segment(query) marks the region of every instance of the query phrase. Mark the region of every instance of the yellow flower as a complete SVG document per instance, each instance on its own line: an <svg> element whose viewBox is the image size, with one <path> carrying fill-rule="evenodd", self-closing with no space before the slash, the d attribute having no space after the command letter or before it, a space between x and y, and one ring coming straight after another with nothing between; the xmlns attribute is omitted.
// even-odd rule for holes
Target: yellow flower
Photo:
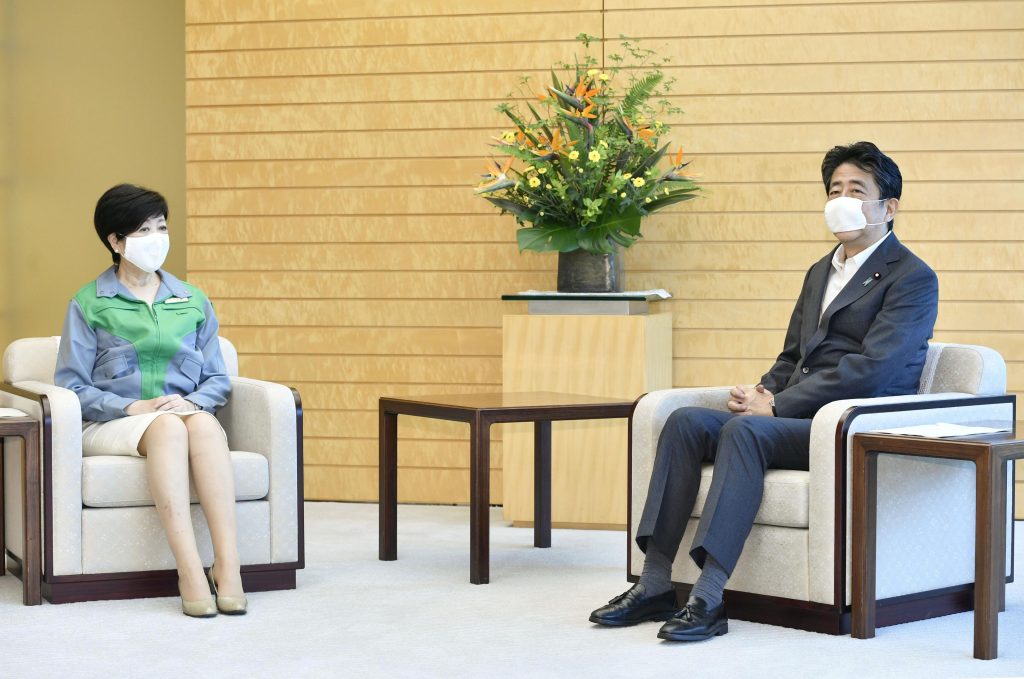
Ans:
<svg viewBox="0 0 1024 679"><path fill-rule="evenodd" d="M573 150L568 154L568 158L571 160L577 160L579 157L579 152L575 150Z"/></svg>
<svg viewBox="0 0 1024 679"><path fill-rule="evenodd" d="M645 198L645 203L651 203L652 201L650 197L646 197L648 198Z"/></svg>
<svg viewBox="0 0 1024 679"><path fill-rule="evenodd" d="M577 171L580 174L584 174L584 172L583 168L578 168Z"/></svg>
<svg viewBox="0 0 1024 679"><path fill-rule="evenodd" d="M516 137L515 133L511 131L507 131L502 134L502 140L508 143L511 143L515 141Z"/></svg>
<svg viewBox="0 0 1024 679"><path fill-rule="evenodd" d="M538 212L539 216L544 216L545 212L542 210Z"/></svg>
<svg viewBox="0 0 1024 679"><path fill-rule="evenodd" d="M539 167L538 169L537 167L537 172L542 175L546 173L548 168L544 167Z"/></svg>
<svg viewBox="0 0 1024 679"><path fill-rule="evenodd" d="M597 78L601 81L606 82L610 80L610 76L606 73L600 73Z"/></svg>
<svg viewBox="0 0 1024 679"><path fill-rule="evenodd" d="M605 148L609 148L609 144L604 140L599 140L598 142L601 147Z"/></svg>
<svg viewBox="0 0 1024 679"><path fill-rule="evenodd" d="M528 183L531 188L534 188L538 187L541 183L540 179L536 177L530 177L528 181Z"/></svg>
<svg viewBox="0 0 1024 679"><path fill-rule="evenodd" d="M620 198L626 198L627 194L625 192L621 192L620 194Z"/></svg>
<svg viewBox="0 0 1024 679"><path fill-rule="evenodd" d="M601 154L596 150L591 150L588 154L588 158L590 161L595 163L601 160Z"/></svg>
<svg viewBox="0 0 1024 679"><path fill-rule="evenodd" d="M646 182L642 177L632 178L632 184L636 187L638 188L644 186Z"/></svg>
<svg viewBox="0 0 1024 679"><path fill-rule="evenodd" d="M545 183L545 188L548 189L552 189L552 184L548 183L546 185Z"/></svg>
<svg viewBox="0 0 1024 679"><path fill-rule="evenodd" d="M591 77L595 76L599 71L596 69L591 69L587 71L587 76Z"/></svg>
<svg viewBox="0 0 1024 679"><path fill-rule="evenodd" d="M623 174L623 178L625 179L629 179L632 177L632 173L631 173L628 172Z"/></svg>

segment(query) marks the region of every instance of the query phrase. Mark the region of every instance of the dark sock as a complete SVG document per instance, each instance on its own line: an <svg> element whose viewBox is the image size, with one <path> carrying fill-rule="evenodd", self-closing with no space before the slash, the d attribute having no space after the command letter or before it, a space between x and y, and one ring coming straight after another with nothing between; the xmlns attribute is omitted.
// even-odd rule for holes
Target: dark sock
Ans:
<svg viewBox="0 0 1024 679"><path fill-rule="evenodd" d="M648 597L663 593L672 589L671 577L672 559L660 552L653 543L648 542L643 569L639 582L644 586Z"/></svg>
<svg viewBox="0 0 1024 679"><path fill-rule="evenodd" d="M722 603L725 585L729 577L729 573L709 554L706 558L701 574L691 590L690 595L704 600L710 608L716 607Z"/></svg>

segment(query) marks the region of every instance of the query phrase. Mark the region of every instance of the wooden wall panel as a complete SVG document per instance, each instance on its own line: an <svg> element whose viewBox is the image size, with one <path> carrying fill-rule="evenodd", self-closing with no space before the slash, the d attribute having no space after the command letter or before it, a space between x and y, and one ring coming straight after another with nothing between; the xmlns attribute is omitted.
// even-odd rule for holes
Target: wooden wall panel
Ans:
<svg viewBox="0 0 1024 679"><path fill-rule="evenodd" d="M501 390L501 316L523 308L498 301L501 293L552 284L551 258L516 253L513 223L498 217L471 193L474 179L483 170L490 138L503 125L493 106L515 86L521 71L545 72L552 61L571 57L578 31L601 32L601 3L590 0L530 2L349 2L240 0L232 3L188 3L186 31L189 277L215 299L224 334L236 341L244 373L295 385L303 393L307 423L307 498L375 500L378 396ZM402 501L461 502L468 501L468 443L466 427L454 423L402 418L399 491ZM492 432L493 500L501 502L501 427Z"/></svg>
<svg viewBox="0 0 1024 679"><path fill-rule="evenodd" d="M626 254L629 287L666 287L676 296L659 307L673 314L673 380L677 387L756 380L778 350L805 269L834 243L822 220L821 156L830 146L863 138L875 141L900 164L906 184L896 233L939 272L941 300L935 339L991 345L1007 358L1010 389L1024 392L1024 117L1024 3L1008 0L911 0L865 3L858 0L424 0L420 2L365 0L229 0L213 3L192 1L186 6L188 275L214 297L227 336L237 342L246 372L296 384L307 406L307 492L310 498L372 499L376 497L375 400L382 394L466 393L500 389L501 315L525 311L521 305L499 302L501 292L553 287L555 257L516 253L513 220L497 215L470 190L487 157L489 139L505 125L494 109L525 74L542 81L552 60L573 58L575 33L638 36L674 61L668 72L678 80L673 99L686 113L671 118L673 141L685 147L708 189L702 198L646 221L644 240ZM466 501L466 435L455 425L410 420L402 425L400 496L407 501ZM492 477L492 499L501 500L501 474Z"/></svg>

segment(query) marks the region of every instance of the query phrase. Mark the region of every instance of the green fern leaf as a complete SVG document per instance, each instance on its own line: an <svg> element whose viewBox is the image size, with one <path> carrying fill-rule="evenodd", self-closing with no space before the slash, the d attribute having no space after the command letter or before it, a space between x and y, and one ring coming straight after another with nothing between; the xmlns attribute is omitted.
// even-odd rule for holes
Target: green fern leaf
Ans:
<svg viewBox="0 0 1024 679"><path fill-rule="evenodd" d="M653 96L655 90L664 77L663 73L655 72L647 75L637 80L630 88L623 98L621 107L623 115L629 117L633 117L641 106Z"/></svg>

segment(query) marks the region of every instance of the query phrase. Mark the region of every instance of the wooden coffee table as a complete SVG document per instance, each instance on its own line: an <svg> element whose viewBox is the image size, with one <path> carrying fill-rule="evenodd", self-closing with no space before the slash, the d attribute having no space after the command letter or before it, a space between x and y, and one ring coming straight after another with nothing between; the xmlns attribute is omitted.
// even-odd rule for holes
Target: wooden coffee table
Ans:
<svg viewBox="0 0 1024 679"><path fill-rule="evenodd" d="M1017 440L1014 433L1001 433L955 438L933 438L863 433L853 436L852 523L852 637L865 639L875 637L876 579L877 458L881 454L973 461L976 472L974 622L974 658L993 659L997 657L998 635L998 614L1005 596L1005 567L1007 499L1006 461L1024 458L1024 440Z"/></svg>
<svg viewBox="0 0 1024 679"><path fill-rule="evenodd" d="M0 437L20 437L22 441L22 519L23 541L21 574L23 586L23 605L41 605L41 560L40 466L39 423L34 417L16 417L11 418L0 418ZM0 456L0 576L6 571L6 560L4 534L3 460ZM2 438L0 438L0 454L3 450Z"/></svg>
<svg viewBox="0 0 1024 679"><path fill-rule="evenodd" d="M534 546L550 547L551 531L551 421L621 418L630 417L636 401L547 392L424 396L401 398L382 397L379 401L379 517L379 560L397 560L397 415L406 415L464 422L470 425L470 581L474 584L489 583L489 530L490 426L495 423L534 422Z"/></svg>

